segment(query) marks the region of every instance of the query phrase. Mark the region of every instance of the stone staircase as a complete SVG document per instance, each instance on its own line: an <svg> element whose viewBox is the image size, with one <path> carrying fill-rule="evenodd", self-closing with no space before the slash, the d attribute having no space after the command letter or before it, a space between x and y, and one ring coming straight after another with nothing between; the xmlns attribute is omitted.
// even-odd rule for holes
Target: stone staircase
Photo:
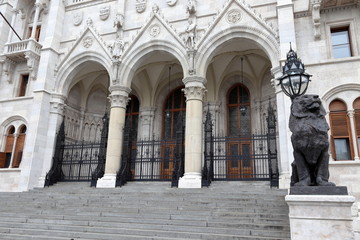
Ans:
<svg viewBox="0 0 360 240"><path fill-rule="evenodd" d="M69 182L57 184L48 188L34 190L21 193L0 193L0 239L23 240L34 239L38 240L63 239L71 240L84 239L110 240L125 239L224 239L261 240L290 239L288 208L284 200L286 190L270 189L268 183L240 182L213 182L209 188L195 189L186 189L170 188L170 182L131 182L121 188L111 189L102 189L90 188L88 183L80 183Z"/></svg>

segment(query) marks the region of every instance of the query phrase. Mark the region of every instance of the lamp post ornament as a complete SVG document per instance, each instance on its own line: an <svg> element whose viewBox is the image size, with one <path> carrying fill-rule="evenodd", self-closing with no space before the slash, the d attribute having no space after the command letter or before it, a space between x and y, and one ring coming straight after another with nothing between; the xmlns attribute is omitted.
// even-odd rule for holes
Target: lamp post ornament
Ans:
<svg viewBox="0 0 360 240"><path fill-rule="evenodd" d="M292 133L291 140L293 147L294 160L292 166L291 186L335 186L335 184L328 181L329 177L329 152L328 154L329 145L328 134L329 126L326 121L325 116L326 113L323 107L320 99L318 95L305 95L310 79L311 75L305 72L305 66L297 56L296 52L292 49L290 44L290 50L287 55L287 59L283 68L283 75L278 79L284 93L291 98L291 113L289 121L289 127Z"/></svg>

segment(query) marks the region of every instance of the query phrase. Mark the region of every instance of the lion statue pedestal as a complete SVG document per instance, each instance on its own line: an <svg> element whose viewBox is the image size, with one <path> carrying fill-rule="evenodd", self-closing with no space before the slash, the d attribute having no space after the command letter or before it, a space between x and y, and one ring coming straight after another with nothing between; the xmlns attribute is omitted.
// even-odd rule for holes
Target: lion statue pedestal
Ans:
<svg viewBox="0 0 360 240"><path fill-rule="evenodd" d="M329 126L326 121L325 116L326 113L323 107L320 99L318 95L303 95L295 97L292 101L291 110L291 114L289 122L289 127L292 133L291 139L294 150L294 161L292 165L293 172L291 178L291 186L335 186L335 183L328 182L329 176L329 171L328 167L329 163L329 157L328 150L329 146L328 135Z"/></svg>

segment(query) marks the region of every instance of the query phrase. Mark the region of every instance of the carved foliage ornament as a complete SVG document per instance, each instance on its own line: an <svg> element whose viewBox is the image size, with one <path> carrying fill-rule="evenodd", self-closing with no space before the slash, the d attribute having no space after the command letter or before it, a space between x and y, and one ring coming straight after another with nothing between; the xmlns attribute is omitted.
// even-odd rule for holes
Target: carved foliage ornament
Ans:
<svg viewBox="0 0 360 240"><path fill-rule="evenodd" d="M157 24L152 25L149 29L149 34L153 37L155 37L160 34L160 26Z"/></svg>
<svg viewBox="0 0 360 240"><path fill-rule="evenodd" d="M240 22L241 18L241 12L239 10L235 9L232 10L227 13L227 14L226 18L228 22L232 24L236 24L236 23Z"/></svg>
<svg viewBox="0 0 360 240"><path fill-rule="evenodd" d="M88 36L84 38L83 41L83 46L86 48L88 48L92 46L93 42L93 38L90 36Z"/></svg>

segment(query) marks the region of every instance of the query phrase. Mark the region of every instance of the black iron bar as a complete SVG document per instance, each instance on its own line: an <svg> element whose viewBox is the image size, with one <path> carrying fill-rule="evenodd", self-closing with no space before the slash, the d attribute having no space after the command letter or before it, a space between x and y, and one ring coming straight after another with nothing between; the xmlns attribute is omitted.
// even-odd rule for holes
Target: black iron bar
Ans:
<svg viewBox="0 0 360 240"><path fill-rule="evenodd" d="M18 37L21 42L22 40L15 30L8 21L4 15L0 12L0 14L8 25L16 35Z"/></svg>

